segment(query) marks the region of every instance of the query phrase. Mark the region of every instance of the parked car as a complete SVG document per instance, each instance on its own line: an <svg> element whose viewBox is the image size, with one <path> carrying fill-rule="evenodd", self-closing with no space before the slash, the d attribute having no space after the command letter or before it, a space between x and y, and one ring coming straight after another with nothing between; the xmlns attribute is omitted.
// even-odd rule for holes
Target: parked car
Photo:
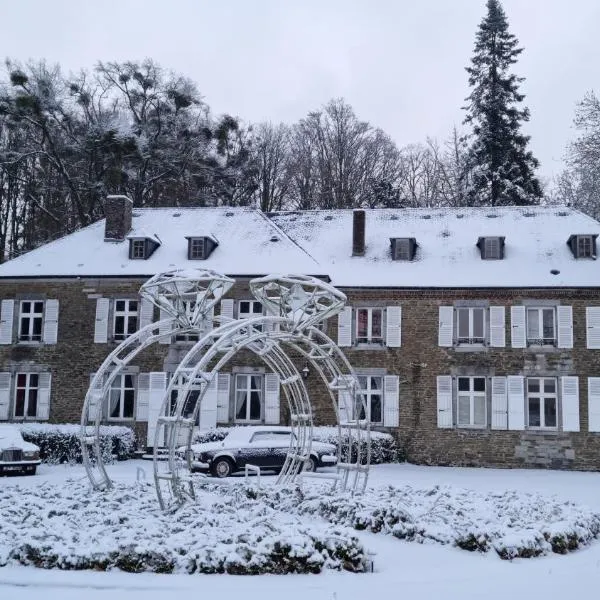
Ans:
<svg viewBox="0 0 600 600"><path fill-rule="evenodd" d="M191 466L193 471L209 472L215 476L221 478L226 477L237 471L243 470L246 464L251 464L257 466L262 470L280 470L283 466L294 434L290 428L278 426L234 427L222 441L196 444L191 446ZM316 441L312 441L310 455L305 464L305 470L312 471L324 466L331 466L337 464L337 449L335 445ZM185 448L181 448L180 452L185 453Z"/></svg>
<svg viewBox="0 0 600 600"><path fill-rule="evenodd" d="M16 426L7 424L0 424L0 474L19 473L30 475L34 475L38 466L41 462L39 456L39 447L23 440L21 433Z"/></svg>

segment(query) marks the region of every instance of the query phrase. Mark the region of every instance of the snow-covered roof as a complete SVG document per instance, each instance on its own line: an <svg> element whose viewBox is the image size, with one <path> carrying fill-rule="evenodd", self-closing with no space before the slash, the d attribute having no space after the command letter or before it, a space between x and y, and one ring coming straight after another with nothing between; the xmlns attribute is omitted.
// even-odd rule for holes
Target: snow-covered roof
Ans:
<svg viewBox="0 0 600 600"><path fill-rule="evenodd" d="M270 220L261 211L245 208L170 208L134 209L131 231L127 234L129 238L144 237L158 238L161 244L147 260L134 260L129 258L129 241L115 242L104 242L104 219L98 222L0 265L0 277L95 276L128 276L137 275L150 276L173 268L200 267L231 275L259 275L293 270L312 275L326 275L311 256L293 242ZM209 235L220 243L206 260L188 260L188 237L195 231L201 236Z"/></svg>
<svg viewBox="0 0 600 600"><path fill-rule="evenodd" d="M104 220L0 265L0 278L68 276L149 276L172 268L201 267L232 275L256 275L272 273L293 273L330 276L333 286L345 287L600 287L600 261L574 258L567 241L572 234L600 235L600 223L573 209L562 207L522 207L439 209L375 209L366 211L366 250L364 256L352 256L353 210L280 212L267 216L255 209L223 207L219 208L173 208L135 209L129 237L146 236L159 239L161 244L147 261L129 259L129 242L104 242ZM187 257L187 238L195 232L200 236L212 236L220 242L206 261L190 261ZM392 261L389 238L415 238L418 245L413 261ZM505 237L503 260L482 260L477 240L486 236Z"/></svg>
<svg viewBox="0 0 600 600"><path fill-rule="evenodd" d="M600 223L578 211L564 207L483 207L454 209L375 209L366 211L366 248L364 256L352 256L352 210L342 210L289 212L270 215L274 222L300 245L307 249L329 275L333 285L343 287L361 286L394 287L600 287L600 262L592 259L575 259L567 243L570 234L600 234ZM483 260L476 244L481 236L505 236L504 260ZM414 261L392 261L390 250L390 238L415 237L418 246Z"/></svg>

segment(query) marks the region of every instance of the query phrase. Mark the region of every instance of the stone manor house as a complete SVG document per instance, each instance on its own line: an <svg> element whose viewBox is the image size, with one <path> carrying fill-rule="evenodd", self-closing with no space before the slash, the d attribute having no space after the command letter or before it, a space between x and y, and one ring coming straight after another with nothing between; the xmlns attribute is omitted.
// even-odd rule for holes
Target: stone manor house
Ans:
<svg viewBox="0 0 600 600"><path fill-rule="evenodd" d="M0 265L0 421L79 422L83 401L91 376L114 347L141 326L160 318L159 311L138 298L140 285L157 272L186 267L202 267L229 275L237 282L216 311L239 320L261 314L264 308L249 293L248 280L270 273L295 273L321 277L348 295L348 308L322 326L344 349L357 372L367 400L367 414L375 428L395 434L409 461L432 464L559 467L600 470L600 267L596 259L600 223L567 207L526 207L302 211L267 214L248 208L176 208L134 209L127 197L109 196L105 205L106 219ZM174 336L144 351L112 384L108 423L133 425L142 446L152 437L158 403L170 377L194 340L189 336ZM276 376L243 352L220 374L211 393L218 410L201 415L202 427L224 424L287 423L287 411ZM335 411L318 376L300 363L313 402L315 424L334 423Z"/></svg>

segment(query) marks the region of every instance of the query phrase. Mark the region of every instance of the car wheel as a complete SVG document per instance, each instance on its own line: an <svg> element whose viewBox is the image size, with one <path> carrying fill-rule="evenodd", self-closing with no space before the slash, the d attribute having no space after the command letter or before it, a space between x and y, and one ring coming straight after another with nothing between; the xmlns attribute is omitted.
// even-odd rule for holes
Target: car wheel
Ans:
<svg viewBox="0 0 600 600"><path fill-rule="evenodd" d="M213 463L212 468L212 472L214 476L219 478L223 478L227 477L231 475L233 471L233 466L232 461L228 458L223 457L218 459Z"/></svg>
<svg viewBox="0 0 600 600"><path fill-rule="evenodd" d="M317 469L317 458L311 455L306 461L305 461L303 470L306 472L315 472Z"/></svg>
<svg viewBox="0 0 600 600"><path fill-rule="evenodd" d="M35 465L33 468L29 468L26 472L27 475L32 475L32 476L36 474L36 470L37 468Z"/></svg>

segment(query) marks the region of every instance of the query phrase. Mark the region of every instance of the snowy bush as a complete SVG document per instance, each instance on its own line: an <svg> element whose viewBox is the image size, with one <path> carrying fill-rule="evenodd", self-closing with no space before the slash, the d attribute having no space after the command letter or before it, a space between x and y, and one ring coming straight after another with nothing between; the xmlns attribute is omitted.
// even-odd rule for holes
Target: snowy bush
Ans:
<svg viewBox="0 0 600 600"><path fill-rule="evenodd" d="M371 464L378 464L394 462L398 462L402 460L401 453L393 436L389 434L380 432L371 432ZM338 446L340 440L337 427L331 426L319 426L313 428L313 440L328 443ZM209 430L195 433L192 443L202 443L220 441L224 439L231 428L223 427L218 427ZM342 451L346 453L349 440L349 436L343 434L342 441ZM353 457L355 458L357 452L353 451Z"/></svg>
<svg viewBox="0 0 600 600"><path fill-rule="evenodd" d="M202 488L230 497L230 502L243 507L254 499L287 512L305 516L320 517L334 524L372 532L388 534L406 541L448 543L465 550L485 552L493 550L503 559L535 557L552 552L563 554L583 546L600 537L600 515L577 505L536 495L511 491L488 494L448 487L436 487L429 489L414 489L409 486L369 489L361 496L325 494L317 484L292 490L272 488L250 493L241 484L225 486L203 481Z"/></svg>
<svg viewBox="0 0 600 600"><path fill-rule="evenodd" d="M40 456L43 462L50 464L73 463L82 461L80 440L79 442L80 426L72 424L57 424L28 423L18 425L24 440L35 444L40 447ZM135 436L132 428L121 426L100 426L100 443L104 462L111 462L115 459L122 460L129 458L133 453L135 446Z"/></svg>
<svg viewBox="0 0 600 600"><path fill-rule="evenodd" d="M284 514L263 502L255 501L241 508L210 494L199 494L196 502L185 506L175 514L165 514L159 510L153 485L145 483L133 484L115 484L113 489L103 492L90 492L87 482L68 481L62 486L52 486L46 483L33 488L9 487L0 488L0 512L2 519L0 530L0 566L19 564L51 569L84 569L105 570L116 568L129 572L262 574L267 573L320 573L324 568L364 572L366 554L358 540L347 530L324 523L308 523L297 516Z"/></svg>

